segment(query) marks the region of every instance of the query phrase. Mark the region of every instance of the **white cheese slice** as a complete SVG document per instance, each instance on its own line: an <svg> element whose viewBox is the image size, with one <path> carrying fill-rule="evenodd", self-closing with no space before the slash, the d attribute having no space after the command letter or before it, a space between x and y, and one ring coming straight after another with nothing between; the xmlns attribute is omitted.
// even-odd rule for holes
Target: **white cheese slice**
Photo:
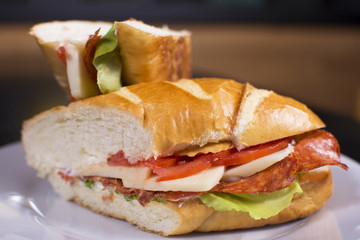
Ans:
<svg viewBox="0 0 360 240"><path fill-rule="evenodd" d="M213 167L191 176L179 179L157 182L156 180L159 176L152 174L151 168L143 167L112 166L107 165L107 163L101 163L99 164L94 164L85 168L80 171L80 176L98 176L122 179L124 187L142 189L156 191L207 191L214 187L217 183L218 184L224 173L224 166Z"/></svg>
<svg viewBox="0 0 360 240"><path fill-rule="evenodd" d="M123 179L128 179L128 181L137 181L140 185L144 181L149 178L152 172L150 168L144 167L138 167L116 166L110 166L106 163L102 163L98 164L94 164L85 168L81 171L80 175L85 176L98 176L114 178Z"/></svg>
<svg viewBox="0 0 360 240"><path fill-rule="evenodd" d="M125 187L132 188L142 189L154 191L183 191L192 192L208 191L218 184L220 180L224 173L224 166L217 167L213 167L191 176L179 179L157 182L156 180L158 176L153 176L146 180L142 182L135 179L123 179L123 183Z"/></svg>
<svg viewBox="0 0 360 240"><path fill-rule="evenodd" d="M227 181L232 181L237 180L240 178L242 178L250 176L256 173L265 169L279 161L280 161L293 152L294 148L290 143L287 148L284 149L274 153L255 160L249 163L235 167L225 171L222 180Z"/></svg>
<svg viewBox="0 0 360 240"><path fill-rule="evenodd" d="M89 76L86 69L83 59L82 55L84 50L86 41L72 41L70 42L66 42L64 46L65 47L66 59L67 64L66 65L67 75L71 94L73 98L80 99L85 98L97 95L99 92L98 87L96 81L92 80Z"/></svg>

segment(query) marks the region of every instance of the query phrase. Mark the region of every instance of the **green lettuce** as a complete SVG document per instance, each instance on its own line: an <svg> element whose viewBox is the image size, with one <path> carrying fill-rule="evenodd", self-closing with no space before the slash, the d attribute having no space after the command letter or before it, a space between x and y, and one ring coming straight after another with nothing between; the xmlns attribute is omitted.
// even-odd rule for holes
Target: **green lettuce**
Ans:
<svg viewBox="0 0 360 240"><path fill-rule="evenodd" d="M302 190L297 180L292 185L284 189L271 193L247 194L242 194L220 193L211 192L203 194L200 197L201 201L208 206L212 207L218 211L241 211L248 212L251 217L256 220L261 219L266 219L272 216L276 215L281 211L289 206L294 194L297 193L302 193Z"/></svg>
<svg viewBox="0 0 360 240"><path fill-rule="evenodd" d="M112 92L118 90L121 86L121 73L122 65L121 61L119 48L117 39L115 35L115 29L113 25L109 31L100 39L96 47L95 56L94 54L93 64L97 70L97 83L102 94Z"/></svg>
<svg viewBox="0 0 360 240"><path fill-rule="evenodd" d="M128 197L124 195L124 199L127 201L137 200L138 198L138 196L134 196ZM159 202L162 203L167 204L167 201L166 200L161 198L156 198L158 199L152 199L151 201Z"/></svg>
<svg viewBox="0 0 360 240"><path fill-rule="evenodd" d="M125 195L124 194L124 199L127 201L137 200L138 198L138 196L133 196L129 197Z"/></svg>
<svg viewBox="0 0 360 240"><path fill-rule="evenodd" d="M82 181L86 187L89 187L87 188L92 189L94 187L95 183L94 181Z"/></svg>

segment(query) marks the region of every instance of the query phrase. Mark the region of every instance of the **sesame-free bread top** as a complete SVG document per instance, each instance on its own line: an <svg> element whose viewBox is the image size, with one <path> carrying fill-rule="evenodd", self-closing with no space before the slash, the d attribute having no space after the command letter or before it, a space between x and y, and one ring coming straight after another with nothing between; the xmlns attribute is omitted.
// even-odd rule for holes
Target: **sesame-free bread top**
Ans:
<svg viewBox="0 0 360 240"><path fill-rule="evenodd" d="M175 82L155 82L143 83L121 88L117 91L112 93L93 97L71 103L66 107L60 106L44 112L25 122L23 127L22 138L29 164L40 170L40 175L45 175L54 167L76 169L89 164L105 162L110 155L122 150L131 163L153 157L177 154L193 155L199 152L216 152L233 147L242 148L294 135L324 127L323 122L304 105L292 99L278 95L271 91L257 89L249 84L242 84L232 80L212 78L201 78L199 79L185 79Z"/></svg>

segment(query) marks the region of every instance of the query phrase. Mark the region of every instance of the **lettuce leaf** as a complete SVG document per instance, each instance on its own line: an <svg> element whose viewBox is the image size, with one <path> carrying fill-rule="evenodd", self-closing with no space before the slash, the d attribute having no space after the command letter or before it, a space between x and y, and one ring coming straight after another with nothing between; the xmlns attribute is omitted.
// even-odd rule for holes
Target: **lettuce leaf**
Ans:
<svg viewBox="0 0 360 240"><path fill-rule="evenodd" d="M119 48L117 39L115 35L115 29L113 25L109 31L100 39L96 47L93 63L97 71L97 83L102 94L112 92L118 90L121 86L121 73L122 65L121 61Z"/></svg>
<svg viewBox="0 0 360 240"><path fill-rule="evenodd" d="M277 214L281 211L289 206L294 194L297 193L302 193L302 190L297 180L292 185L284 189L271 193L247 194L239 194L223 193L211 192L203 194L200 197L201 201L208 206L212 207L218 211L241 211L248 212L251 217L256 220L261 219L266 219Z"/></svg>
<svg viewBox="0 0 360 240"><path fill-rule="evenodd" d="M86 187L89 187L87 188L92 189L94 187L95 183L94 181L82 181Z"/></svg>
<svg viewBox="0 0 360 240"><path fill-rule="evenodd" d="M133 196L129 197L125 195L124 194L124 199L128 202L133 200L137 200L138 198L138 196Z"/></svg>
<svg viewBox="0 0 360 240"><path fill-rule="evenodd" d="M128 197L124 195L124 199L128 202L128 201L137 200L138 198L138 196L134 196ZM167 204L167 201L166 200L161 198L156 198L158 199L154 199L150 200L153 201L157 202Z"/></svg>

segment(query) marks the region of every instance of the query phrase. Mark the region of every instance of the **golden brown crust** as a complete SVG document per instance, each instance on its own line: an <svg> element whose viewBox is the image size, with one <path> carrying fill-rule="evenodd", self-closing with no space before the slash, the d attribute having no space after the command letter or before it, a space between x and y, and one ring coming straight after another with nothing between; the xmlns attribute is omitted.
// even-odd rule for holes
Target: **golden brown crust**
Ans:
<svg viewBox="0 0 360 240"><path fill-rule="evenodd" d="M115 108L121 111L127 111L137 116L146 128L150 129L154 132L153 151L155 155L170 155L180 151L199 146L203 146L209 143L228 142L233 141L234 145L254 145L320 128L324 126L320 119L304 105L292 99L278 95L272 92L263 99L255 112L240 115L239 111L246 111L239 108L245 97L244 86L252 90L257 89L248 84L245 85L231 80L212 78L200 78L192 80L183 79L175 83L163 82L142 83L126 87L116 92L82 100L71 105L72 110L86 106L95 106L101 108ZM248 126L243 132L237 130L233 123L240 119L250 119ZM241 136L235 139L231 136L237 132ZM135 100L128 97L125 91L131 93ZM224 144L224 149L232 146L232 144ZM255 99L261 98L255 95Z"/></svg>
<svg viewBox="0 0 360 240"><path fill-rule="evenodd" d="M303 104L291 98L278 95L272 91L260 104L255 112L254 119L241 137L243 139L243 144L251 146L262 142L266 142L282 138L285 136L291 136L317 129L325 127L325 124L310 110Z"/></svg>
<svg viewBox="0 0 360 240"><path fill-rule="evenodd" d="M319 173L314 174L312 173L305 173L302 175L313 174L313 180L311 181L300 182L303 192L301 195L294 197L289 207L285 209L275 216L271 217L267 219L255 220L250 217L248 213L244 212L230 211L217 211L206 220L196 231L206 232L213 231L219 231L251 228L282 223L306 217L312 214L325 205L332 193L332 179L330 170L328 167L328 171L320 173L321 179L316 179L316 177Z"/></svg>
<svg viewBox="0 0 360 240"><path fill-rule="evenodd" d="M145 128L153 132L152 151L155 156L164 155L171 155L181 151L190 151L194 148L205 146L207 152L212 150L206 144L224 142L221 147L214 145L214 149L218 151L240 145L254 145L316 129L324 126L320 119L304 105L292 99L278 95L272 92L262 100L255 95L255 99L260 99L259 108L253 113L240 114L246 110L239 109L245 99L244 86L250 86L231 80L212 78L201 78L199 79L183 79L176 82L155 82L143 83L121 88L116 92L85 99L71 103L68 108L54 108L41 114L63 114L70 118L82 109L91 108L100 112L109 109L116 111L129 113L138 119ZM248 127L242 132L234 127L234 121L249 120ZM38 116L26 121L35 124ZM234 138L235 133L240 137Z"/></svg>
<svg viewBox="0 0 360 240"><path fill-rule="evenodd" d="M178 35L159 36L154 34L143 31L127 24L128 20L123 22L115 22L115 26L119 43L121 57L123 65L122 80L128 85L136 83L155 81L174 81L183 78L187 78L191 76L191 46L190 33L184 31L184 34Z"/></svg>

